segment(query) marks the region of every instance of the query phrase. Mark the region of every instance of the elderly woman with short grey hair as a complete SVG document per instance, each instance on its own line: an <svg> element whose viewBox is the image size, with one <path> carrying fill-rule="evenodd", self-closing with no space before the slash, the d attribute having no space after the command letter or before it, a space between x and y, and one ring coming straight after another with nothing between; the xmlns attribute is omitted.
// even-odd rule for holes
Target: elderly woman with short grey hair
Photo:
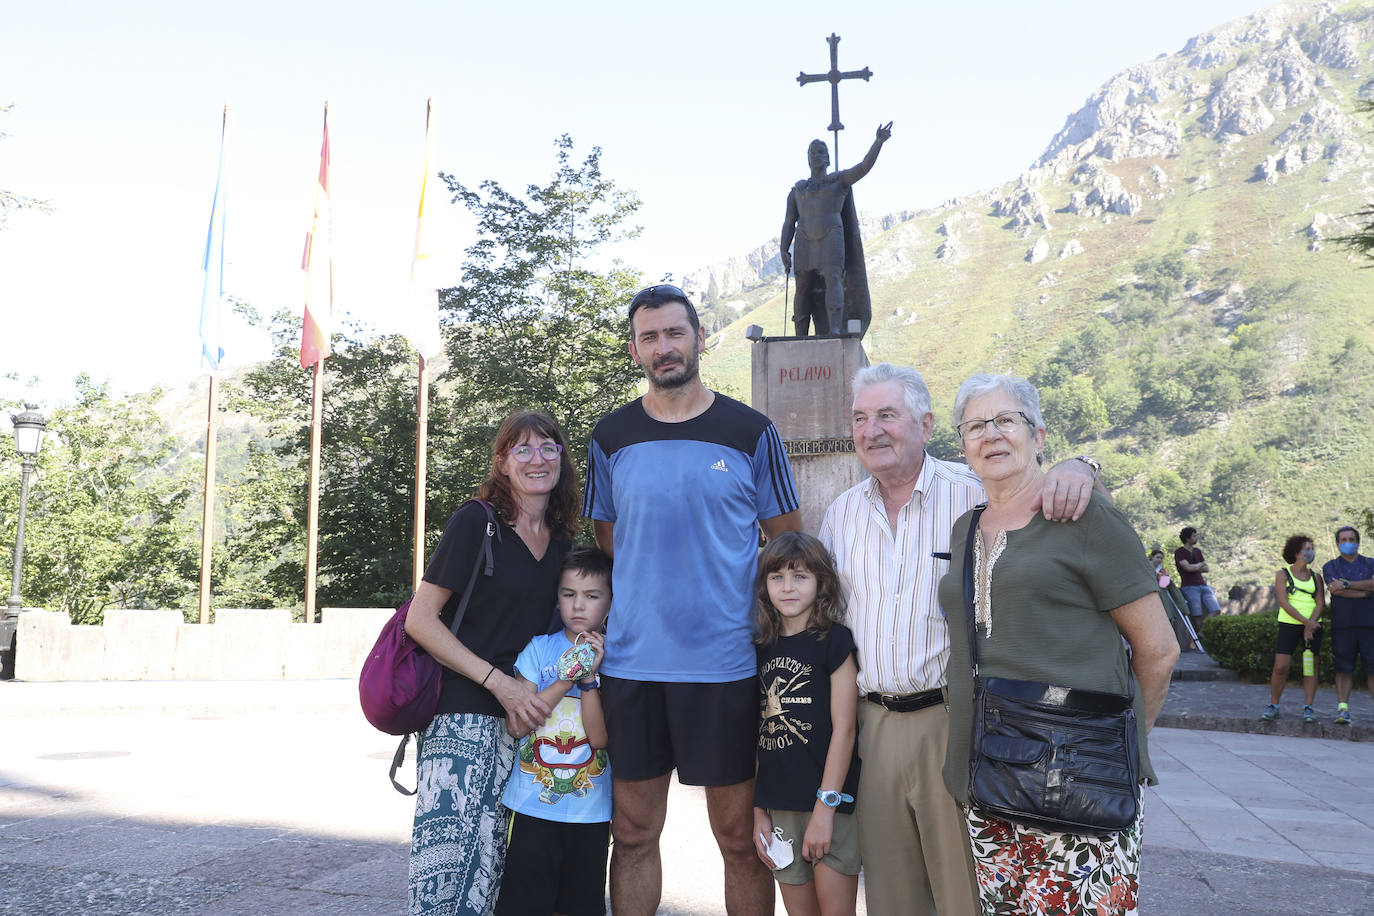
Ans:
<svg viewBox="0 0 1374 916"><path fill-rule="evenodd" d="M969 643L977 644L977 676L1039 682L1131 698L1136 714L1139 778L1154 783L1145 736L1162 707L1178 648L1157 593L1157 584L1131 524L1097 491L1079 520L1065 524L1050 524L1037 508L1045 477L1040 467L1046 434L1038 393L1027 380L1011 376L979 374L967 379L955 397L954 422L964 457L983 482L989 500L980 516L972 510L956 521L951 537L951 566L939 585L940 602L951 629L949 667L950 734L944 773L945 785L965 809L981 904L985 913L1087 912L1133 914L1137 901L1141 832L1140 814L1124 829L1102 835L1059 833L997 817L970 804L970 755L974 733L975 685ZM965 549L971 536L973 634L966 632Z"/></svg>

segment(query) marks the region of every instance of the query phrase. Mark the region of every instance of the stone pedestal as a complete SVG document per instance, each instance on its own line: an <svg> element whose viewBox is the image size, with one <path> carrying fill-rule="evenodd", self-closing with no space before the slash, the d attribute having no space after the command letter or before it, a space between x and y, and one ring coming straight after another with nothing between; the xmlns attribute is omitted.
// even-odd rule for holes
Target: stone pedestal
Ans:
<svg viewBox="0 0 1374 916"><path fill-rule="evenodd" d="M783 439L798 488L805 531L816 534L827 508L839 494L867 476L854 455L850 426L853 374L869 363L858 336L805 338L763 337L752 348L752 406L772 419Z"/></svg>

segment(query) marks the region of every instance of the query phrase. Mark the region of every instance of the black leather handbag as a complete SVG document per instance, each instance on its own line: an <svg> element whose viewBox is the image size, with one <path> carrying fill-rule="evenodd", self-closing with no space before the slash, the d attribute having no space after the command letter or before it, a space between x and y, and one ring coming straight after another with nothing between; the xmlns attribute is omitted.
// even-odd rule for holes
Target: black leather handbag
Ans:
<svg viewBox="0 0 1374 916"><path fill-rule="evenodd" d="M1132 690L1126 695L1066 687L1044 683L979 675L973 594L973 545L982 508L972 516L966 543L964 577L966 616L974 690L974 714L969 766L969 803L981 812L1048 831L1084 835L1099 835L1124 830L1137 819L1139 800L1139 753Z"/></svg>

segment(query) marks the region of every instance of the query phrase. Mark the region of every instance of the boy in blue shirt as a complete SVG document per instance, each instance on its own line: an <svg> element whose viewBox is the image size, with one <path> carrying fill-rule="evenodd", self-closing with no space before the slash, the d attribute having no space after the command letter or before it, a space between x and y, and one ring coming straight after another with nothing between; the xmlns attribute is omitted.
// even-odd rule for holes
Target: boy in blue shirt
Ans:
<svg viewBox="0 0 1374 916"><path fill-rule="evenodd" d="M611 559L595 547L572 550L564 560L557 595L563 630L533 638L516 659L516 678L532 683L552 709L548 719L532 733L512 736L521 739L516 767L501 802L513 812L503 878L495 913L499 916L558 913L562 916L604 916L607 854L611 813L611 777L606 750L607 737L597 672L604 654L604 639L601 629L611 604ZM576 646L590 646L595 656L588 666L569 672L564 656Z"/></svg>

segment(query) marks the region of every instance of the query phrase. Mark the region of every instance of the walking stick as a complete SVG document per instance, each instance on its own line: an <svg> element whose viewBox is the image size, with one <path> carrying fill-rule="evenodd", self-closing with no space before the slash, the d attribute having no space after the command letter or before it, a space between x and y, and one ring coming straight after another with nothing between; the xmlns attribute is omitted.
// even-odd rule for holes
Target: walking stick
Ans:
<svg viewBox="0 0 1374 916"><path fill-rule="evenodd" d="M790 280L790 269L785 271L785 284L784 307L783 329L782 336L786 336L788 315L789 294Z"/></svg>

